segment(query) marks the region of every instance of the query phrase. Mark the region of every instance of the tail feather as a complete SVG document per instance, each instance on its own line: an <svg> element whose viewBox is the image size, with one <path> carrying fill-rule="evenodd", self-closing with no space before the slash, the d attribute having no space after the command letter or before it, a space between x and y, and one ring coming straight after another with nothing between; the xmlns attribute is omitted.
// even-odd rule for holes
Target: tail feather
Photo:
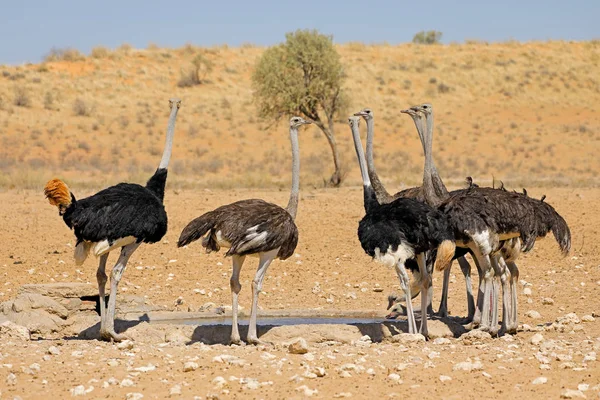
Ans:
<svg viewBox="0 0 600 400"><path fill-rule="evenodd" d="M182 231L177 244L178 247L181 247L191 243L203 237L209 230L213 228L215 222L213 216L213 212L208 212L197 218L191 221Z"/></svg>
<svg viewBox="0 0 600 400"><path fill-rule="evenodd" d="M44 189L44 193L50 204L58 207L62 213L66 208L70 206L74 199L74 197L71 193L68 187L64 182L59 179L52 179L45 185Z"/></svg>
<svg viewBox="0 0 600 400"><path fill-rule="evenodd" d="M455 252L456 247L455 246L455 242L451 240L443 240L437 249L437 256L435 261L434 268L439 271L445 270L446 268L450 266Z"/></svg>
<svg viewBox="0 0 600 400"><path fill-rule="evenodd" d="M560 214L556 213L556 218L555 222L552 227L552 232L554 236L560 247L562 253L565 257L569 253L571 246L571 235L569 227L564 219Z"/></svg>

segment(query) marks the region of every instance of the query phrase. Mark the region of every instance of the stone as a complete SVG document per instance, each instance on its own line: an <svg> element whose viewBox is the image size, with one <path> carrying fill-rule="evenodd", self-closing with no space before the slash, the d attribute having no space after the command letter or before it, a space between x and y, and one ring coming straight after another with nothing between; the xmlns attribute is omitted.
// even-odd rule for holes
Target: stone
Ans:
<svg viewBox="0 0 600 400"><path fill-rule="evenodd" d="M131 379L125 378L127 379L123 379L120 383L120 386L123 387L131 387L135 385L133 381Z"/></svg>
<svg viewBox="0 0 600 400"><path fill-rule="evenodd" d="M433 340L433 344L438 345L442 345L449 344L451 343L450 339L444 337L440 337Z"/></svg>
<svg viewBox="0 0 600 400"><path fill-rule="evenodd" d="M548 379L548 378L541 376L536 378L532 381L533 386L534 385L544 384L547 383Z"/></svg>
<svg viewBox="0 0 600 400"><path fill-rule="evenodd" d="M466 371L468 372L478 370L482 370L483 366L481 362L479 361L472 362L469 360L467 361L458 363L453 366L453 370L456 371Z"/></svg>
<svg viewBox="0 0 600 400"><path fill-rule="evenodd" d="M421 334L402 333L392 337L392 341L395 343L400 343L404 344L415 343L425 342L425 337Z"/></svg>
<svg viewBox="0 0 600 400"><path fill-rule="evenodd" d="M556 322L560 324L570 324L570 323L574 324L578 324L581 322L577 315L574 313L569 313L565 315L556 319Z"/></svg>
<svg viewBox="0 0 600 400"><path fill-rule="evenodd" d="M185 363L183 369L184 372L189 372L194 371L199 368L199 365L195 362L191 362L191 361Z"/></svg>
<svg viewBox="0 0 600 400"><path fill-rule="evenodd" d="M0 325L0 337L4 339L8 338L25 341L30 340L31 335L27 327L16 324L10 321L6 321Z"/></svg>
<svg viewBox="0 0 600 400"><path fill-rule="evenodd" d="M449 376L444 375L440 375L439 379L442 383L443 382L451 381L453 379Z"/></svg>
<svg viewBox="0 0 600 400"><path fill-rule="evenodd" d="M53 355L58 355L60 354L60 350L55 346L50 346L47 351L48 354Z"/></svg>
<svg viewBox="0 0 600 400"><path fill-rule="evenodd" d="M292 354L306 354L308 351L308 345L305 339L303 338L298 338L288 345L288 352Z"/></svg>
<svg viewBox="0 0 600 400"><path fill-rule="evenodd" d="M532 292L531 288L527 287L526 286L523 290L523 294L526 296L531 296Z"/></svg>
<svg viewBox="0 0 600 400"><path fill-rule="evenodd" d="M591 315L585 315L581 317L581 321L584 322L594 322L595 320L595 318Z"/></svg>
<svg viewBox="0 0 600 400"><path fill-rule="evenodd" d="M550 298L547 297L542 299L542 304L545 305L552 305L554 304L554 300L551 298Z"/></svg>
<svg viewBox="0 0 600 400"><path fill-rule="evenodd" d="M578 390L567 389L567 390L562 393L561 393L560 397L565 399L582 398L586 398L586 397L582 391Z"/></svg>
<svg viewBox="0 0 600 400"><path fill-rule="evenodd" d="M84 386L83 385L79 385L74 388L70 389L71 395L74 396L81 396L86 394L86 390Z"/></svg>
<svg viewBox="0 0 600 400"><path fill-rule="evenodd" d="M6 381L7 385L12 386L16 385L17 381L17 378L15 374L13 373L9 373L6 378Z"/></svg>
<svg viewBox="0 0 600 400"><path fill-rule="evenodd" d="M221 376L216 376L212 381L212 382L215 386L220 387L227 385L227 380Z"/></svg>
<svg viewBox="0 0 600 400"><path fill-rule="evenodd" d="M397 382L400 381L400 375L394 373L390 373L387 378L390 380Z"/></svg>
<svg viewBox="0 0 600 400"><path fill-rule="evenodd" d="M460 336L460 340L466 345L474 345L481 344L485 342L490 341L492 338L490 333L479 330L472 330Z"/></svg>
<svg viewBox="0 0 600 400"><path fill-rule="evenodd" d="M126 395L126 399L129 400L140 400L145 396L141 393L134 392L132 393L127 393Z"/></svg>
<svg viewBox="0 0 600 400"><path fill-rule="evenodd" d="M125 340L121 342L120 341L117 345L117 348L120 350L129 350L133 348L134 346L134 342L130 340Z"/></svg>
<svg viewBox="0 0 600 400"><path fill-rule="evenodd" d="M543 335L541 333L537 333L533 335L530 340L530 343L534 345L539 345L544 339Z"/></svg>
<svg viewBox="0 0 600 400"><path fill-rule="evenodd" d="M534 310L529 310L525 315L530 318L533 319L541 319L542 317L540 313L538 311Z"/></svg>
<svg viewBox="0 0 600 400"><path fill-rule="evenodd" d="M316 367L313 369L313 373L318 377L323 377L326 375L326 371L325 368L321 367Z"/></svg>
<svg viewBox="0 0 600 400"><path fill-rule="evenodd" d="M302 386L296 388L296 391L302 392L304 396L310 397L313 395L318 393L318 390L316 389L311 389L307 386L306 385L302 385Z"/></svg>
<svg viewBox="0 0 600 400"><path fill-rule="evenodd" d="M172 387L171 387L169 392L171 396L172 395L179 395L183 392L182 391L181 385L177 384Z"/></svg>
<svg viewBox="0 0 600 400"><path fill-rule="evenodd" d="M98 287L94 285L82 283L76 283L62 282L60 283L34 284L26 284L20 287L18 293L19 294L31 293L50 297L63 298L77 298L98 296ZM107 289L107 295L108 293L108 287Z"/></svg>

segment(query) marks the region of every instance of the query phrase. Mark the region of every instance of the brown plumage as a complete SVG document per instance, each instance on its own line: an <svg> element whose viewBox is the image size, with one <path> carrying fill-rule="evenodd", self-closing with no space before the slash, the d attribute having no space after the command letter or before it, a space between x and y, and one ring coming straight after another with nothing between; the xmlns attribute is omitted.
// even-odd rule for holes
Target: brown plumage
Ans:
<svg viewBox="0 0 600 400"><path fill-rule="evenodd" d="M178 241L179 248L203 237L202 244L207 253L219 250L224 241L230 246L225 255L230 256L235 254L241 256L264 252L279 248L277 258L285 260L293 254L298 242L298 230L290 214L284 209L277 205L258 199L249 199L222 206L191 221L183 230Z"/></svg>
<svg viewBox="0 0 600 400"><path fill-rule="evenodd" d="M61 214L65 212L63 211L71 204L72 200L72 196L70 191L68 187L64 182L57 178L51 180L45 185L44 190L44 196L48 199L50 204L58 207Z"/></svg>

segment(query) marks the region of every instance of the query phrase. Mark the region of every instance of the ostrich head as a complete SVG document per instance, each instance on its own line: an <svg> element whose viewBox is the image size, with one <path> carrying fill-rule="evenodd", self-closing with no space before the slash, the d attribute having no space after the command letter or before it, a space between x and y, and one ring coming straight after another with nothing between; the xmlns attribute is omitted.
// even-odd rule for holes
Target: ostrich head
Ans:
<svg viewBox="0 0 600 400"><path fill-rule="evenodd" d="M428 116L432 111L432 105L429 103L422 103L424 104L417 105L410 108L410 109L423 114L426 116Z"/></svg>
<svg viewBox="0 0 600 400"><path fill-rule="evenodd" d="M358 128L360 124L360 117L356 116L352 116L348 118L348 122L351 128L356 126Z"/></svg>
<svg viewBox="0 0 600 400"><path fill-rule="evenodd" d="M169 100L169 108L172 109L174 105L175 106L178 108L180 108L181 104L181 99L177 98L172 98L170 99Z"/></svg>
<svg viewBox="0 0 600 400"><path fill-rule="evenodd" d="M373 119L373 113L371 109L369 108L365 108L360 111L355 113L354 116L359 116L364 118L365 120L366 121L372 119Z"/></svg>
<svg viewBox="0 0 600 400"><path fill-rule="evenodd" d="M412 107L410 108L399 111L402 113L408 114L410 116L414 119L415 118L421 119L421 115Z"/></svg>
<svg viewBox="0 0 600 400"><path fill-rule="evenodd" d="M300 117L295 116L291 118L289 123L291 128L297 128L303 125L308 124L312 124L312 121L309 121L304 119Z"/></svg>

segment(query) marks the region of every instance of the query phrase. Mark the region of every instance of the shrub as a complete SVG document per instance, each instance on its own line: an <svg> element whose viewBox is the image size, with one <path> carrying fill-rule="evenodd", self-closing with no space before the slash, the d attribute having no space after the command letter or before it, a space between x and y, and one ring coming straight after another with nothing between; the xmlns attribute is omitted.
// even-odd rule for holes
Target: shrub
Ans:
<svg viewBox="0 0 600 400"><path fill-rule="evenodd" d="M31 99L28 92L26 88L22 86L16 86L14 92L14 98L13 103L15 106L24 107L31 107L32 103L31 104Z"/></svg>
<svg viewBox="0 0 600 400"><path fill-rule="evenodd" d="M88 116L92 115L93 107L88 105L85 100L81 98L77 98L73 104L73 111L76 116Z"/></svg>
<svg viewBox="0 0 600 400"><path fill-rule="evenodd" d="M72 48L52 48L49 52L44 59L45 62L66 61L72 62L85 60L85 56L77 50Z"/></svg>
<svg viewBox="0 0 600 400"><path fill-rule="evenodd" d="M439 44L441 40L442 36L442 32L432 30L430 31L421 31L414 35L412 42L418 44Z"/></svg>

